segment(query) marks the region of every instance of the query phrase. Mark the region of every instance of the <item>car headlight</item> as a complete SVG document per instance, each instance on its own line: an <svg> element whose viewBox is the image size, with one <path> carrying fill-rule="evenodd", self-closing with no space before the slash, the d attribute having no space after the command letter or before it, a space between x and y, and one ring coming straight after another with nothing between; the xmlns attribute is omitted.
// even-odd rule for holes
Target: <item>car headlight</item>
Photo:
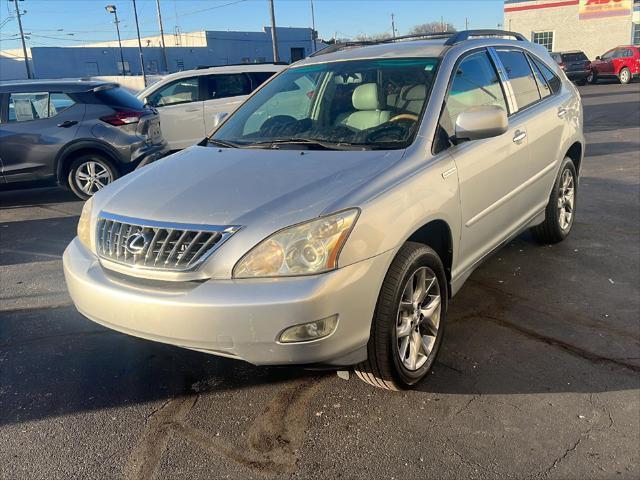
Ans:
<svg viewBox="0 0 640 480"><path fill-rule="evenodd" d="M352 229L359 213L359 209L350 209L338 213L286 228L277 232L264 240L246 254L235 266L233 272L234 278L269 277L305 275L325 272L337 268L338 256Z"/></svg>
<svg viewBox="0 0 640 480"><path fill-rule="evenodd" d="M77 230L77 234L80 241L89 251L93 251L91 243L91 219L92 205L93 197L90 197L84 204L82 210L80 218L78 223Z"/></svg>

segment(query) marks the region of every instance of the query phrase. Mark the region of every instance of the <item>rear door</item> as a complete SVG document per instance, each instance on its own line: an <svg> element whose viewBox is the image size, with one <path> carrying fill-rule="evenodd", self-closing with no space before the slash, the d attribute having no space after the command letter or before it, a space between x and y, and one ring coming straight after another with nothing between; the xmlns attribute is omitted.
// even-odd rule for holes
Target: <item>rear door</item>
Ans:
<svg viewBox="0 0 640 480"><path fill-rule="evenodd" d="M44 179L55 176L55 160L60 149L75 138L80 124L84 117L85 105L74 101L70 96L60 92L33 92L29 93L11 93L7 95L7 107L6 122L0 123L0 158L2 158L2 172L7 182Z"/></svg>
<svg viewBox="0 0 640 480"><path fill-rule="evenodd" d="M251 91L251 79L246 73L238 72L240 73L218 74L206 75L201 77L202 81L202 89L204 97L204 113L205 135L209 133L213 128L213 118L216 113L232 113L247 97Z"/></svg>
<svg viewBox="0 0 640 480"><path fill-rule="evenodd" d="M204 138L205 134L203 111L204 106L201 98L199 75L175 80L163 85L147 96L146 102L157 109L160 116L162 134L172 150L182 149L198 143Z"/></svg>

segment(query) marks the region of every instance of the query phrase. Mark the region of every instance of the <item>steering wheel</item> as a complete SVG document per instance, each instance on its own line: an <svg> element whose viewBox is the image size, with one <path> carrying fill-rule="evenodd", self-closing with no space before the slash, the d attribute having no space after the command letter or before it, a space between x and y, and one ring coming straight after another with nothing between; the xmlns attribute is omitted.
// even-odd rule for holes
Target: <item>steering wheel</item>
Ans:
<svg viewBox="0 0 640 480"><path fill-rule="evenodd" d="M402 120L409 120L416 121L416 123L419 119L418 115L407 113L402 113L404 114L400 114L396 115L388 120L388 122L396 122Z"/></svg>

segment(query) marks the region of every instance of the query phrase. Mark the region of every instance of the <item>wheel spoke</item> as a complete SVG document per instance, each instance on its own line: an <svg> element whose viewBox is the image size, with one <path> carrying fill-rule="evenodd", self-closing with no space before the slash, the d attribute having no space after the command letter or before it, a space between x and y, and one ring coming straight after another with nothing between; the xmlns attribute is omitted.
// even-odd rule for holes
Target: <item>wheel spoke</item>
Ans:
<svg viewBox="0 0 640 480"><path fill-rule="evenodd" d="M93 162L88 162L87 165L87 169L89 173L91 176L95 176L95 163Z"/></svg>
<svg viewBox="0 0 640 480"><path fill-rule="evenodd" d="M406 361L407 354L407 350L410 344L410 338L411 337L407 336L401 340L401 343L399 347L399 355L400 359L404 362Z"/></svg>
<svg viewBox="0 0 640 480"><path fill-rule="evenodd" d="M425 356L428 356L430 354L432 350L436 340L436 336L428 335L423 335L422 338L422 345L423 351Z"/></svg>
<svg viewBox="0 0 640 480"><path fill-rule="evenodd" d="M414 302L421 303L424 299L426 295L426 271L423 267L414 274L415 287L414 285L413 300Z"/></svg>
<svg viewBox="0 0 640 480"><path fill-rule="evenodd" d="M402 318L401 319L401 323L396 329L396 334L398 339L400 339L408 336L411 332L412 327L410 318L404 317Z"/></svg>
<svg viewBox="0 0 640 480"><path fill-rule="evenodd" d="M408 357L409 367L410 370L415 370L417 366L418 356L420 348L422 343L422 337L418 332L414 331L411 336L409 358Z"/></svg>
<svg viewBox="0 0 640 480"><path fill-rule="evenodd" d="M441 297L438 295L429 295L430 300L429 303L421 309L422 316L426 319L431 319L436 312L439 308L441 304Z"/></svg>

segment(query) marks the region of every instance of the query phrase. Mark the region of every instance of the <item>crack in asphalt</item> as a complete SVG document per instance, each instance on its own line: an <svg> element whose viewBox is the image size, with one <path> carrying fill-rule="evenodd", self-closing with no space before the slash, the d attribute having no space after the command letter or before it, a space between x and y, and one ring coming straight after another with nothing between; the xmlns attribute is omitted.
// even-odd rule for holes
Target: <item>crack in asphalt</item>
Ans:
<svg viewBox="0 0 640 480"><path fill-rule="evenodd" d="M201 393L185 397L172 398L146 416L146 428L130 455L124 470L124 478L134 480L148 480L155 477L169 442L170 435L179 435L188 441L211 453L223 456L249 469L265 473L288 473L296 466L299 451L305 436L309 403L324 383L321 378L312 377L294 381L275 395L249 428L248 445L239 447L220 437L212 437L208 432L192 427L186 423L187 416L197 403Z"/></svg>
<svg viewBox="0 0 640 480"><path fill-rule="evenodd" d="M496 317L484 312L473 314L460 318L460 320L478 319L491 321L501 326L508 328L532 339L542 342L560 349L572 355L589 361L593 363L605 363L636 372L640 372L640 366L622 361L615 358L606 357L556 338L545 335L502 318Z"/></svg>

